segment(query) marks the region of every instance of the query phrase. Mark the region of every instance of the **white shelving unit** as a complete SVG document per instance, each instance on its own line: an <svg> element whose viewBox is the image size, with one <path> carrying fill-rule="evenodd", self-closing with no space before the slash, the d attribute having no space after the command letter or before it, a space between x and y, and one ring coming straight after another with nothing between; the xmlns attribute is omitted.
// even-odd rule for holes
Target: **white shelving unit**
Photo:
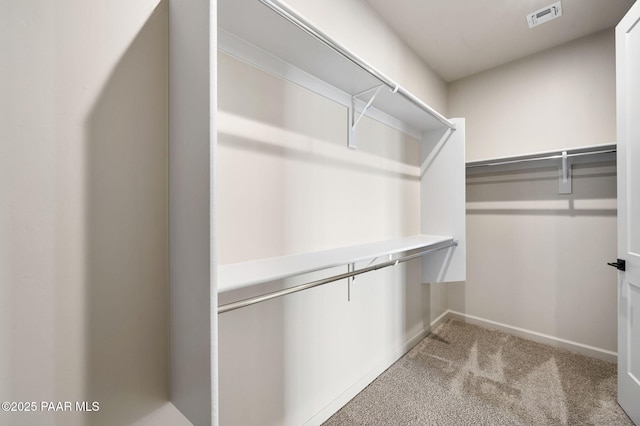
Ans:
<svg viewBox="0 0 640 426"><path fill-rule="evenodd" d="M533 153L529 154L499 157L467 162L466 167L468 174L481 173L482 171L509 170L519 169L545 167L557 165L562 159L565 152L568 158L571 158L572 164L580 164L605 161L611 161L616 159L616 144L606 144L583 147Z"/></svg>
<svg viewBox="0 0 640 426"><path fill-rule="evenodd" d="M285 256L226 265L218 268L218 276L224 287L218 289L221 298L217 313L223 313L290 294L341 280L347 279L349 295L351 290L351 284L357 275L392 266L442 250L456 247L458 243L454 238L435 236L417 235L403 238L296 255ZM349 269L320 279L314 279L303 284L288 285L274 290L260 292L259 284L270 283L274 284L293 277L301 277L319 271L325 271L346 265ZM250 288L258 291L257 295L244 297L232 302L222 301L235 290L246 290ZM357 263L369 261L366 266L356 268Z"/></svg>
<svg viewBox="0 0 640 426"><path fill-rule="evenodd" d="M272 0L227 0L218 2L218 49L258 68L304 87L347 107L349 112L349 146L354 149L359 116L363 114L422 140L424 161L420 181L430 181L422 189L423 207L422 231L424 235L360 246L226 265L218 267L218 292L222 293L330 267L349 264L361 259L402 252L453 239L463 242L456 255L457 261L443 273L443 268L432 263L425 267L425 273L434 281L451 281L464 279L464 125L458 126L356 55L315 27L283 2ZM446 186L434 187L432 182L447 183ZM447 151L456 151L453 156Z"/></svg>
<svg viewBox="0 0 640 426"><path fill-rule="evenodd" d="M219 293L230 291L257 284L289 278L294 276L377 258L383 258L414 250L423 250L454 242L451 237L447 237L428 235L418 235L408 237L309 253L271 258L267 259L223 265L218 268L218 278L220 282L218 289Z"/></svg>
<svg viewBox="0 0 640 426"><path fill-rule="evenodd" d="M616 161L616 144L605 144L536 153L514 156L509 156L475 161L466 163L466 173L471 176L479 174L522 170L534 168L559 167L559 194L568 194L572 192L571 171L571 165L611 161Z"/></svg>
<svg viewBox="0 0 640 426"><path fill-rule="evenodd" d="M303 19L282 2L269 0L217 0L217 11L210 11L211 3L183 1L172 3L170 43L170 141L171 303L171 401L195 424L214 424L219 413L260 417L265 410L277 409L304 420L291 423L319 424L378 375L426 333L422 319L421 283L465 280L466 267L464 137L464 119L448 119ZM348 145L354 149L361 113L420 140L419 176L415 167L411 178L419 181L420 203L412 203L413 230L419 217L420 235L348 247L219 266L216 255L219 245L213 215L216 210L213 179L219 146L216 126L220 117L215 112L218 94L216 49L274 75L294 83L348 108ZM298 297L280 299L288 309L278 309L282 303L263 304L219 315L217 309L218 299L262 291L278 280L298 280L335 273L335 268L382 256L412 255L426 248L449 247L455 238L457 246L435 252L380 274L362 274L360 282L369 283L353 301L331 299L331 305L325 305L323 297L341 286L323 286L321 290L298 293ZM241 387L218 409L218 381L228 380ZM337 360L315 356L325 349L339 350L344 356ZM306 403L284 402L283 398L305 398ZM283 413L276 413L271 422L281 423ZM251 374L252 367L263 364L268 367ZM236 404L235 398L245 398L249 405ZM226 362L224 371L218 369L218 360ZM418 188L412 183L412 196L418 196ZM397 286L385 281L389 276ZM243 394L245 384L252 388Z"/></svg>
<svg viewBox="0 0 640 426"><path fill-rule="evenodd" d="M219 27L218 44L219 49L278 76L299 84L348 107L352 123L356 128L359 114L365 110L368 115L415 137L420 137L423 133L441 128L454 129L456 125L395 82L310 24L295 11L282 2L271 0L219 1L218 16ZM349 137L349 147L355 147L354 127Z"/></svg>

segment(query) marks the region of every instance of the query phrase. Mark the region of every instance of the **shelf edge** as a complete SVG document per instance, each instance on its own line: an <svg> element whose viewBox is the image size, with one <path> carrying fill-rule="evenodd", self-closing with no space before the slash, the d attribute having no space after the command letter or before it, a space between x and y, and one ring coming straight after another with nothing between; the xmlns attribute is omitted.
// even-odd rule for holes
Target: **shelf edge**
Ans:
<svg viewBox="0 0 640 426"><path fill-rule="evenodd" d="M427 248L442 243L455 241L453 237L426 235L415 235L409 237L319 251L229 264L218 266L218 292L223 293L266 283L285 279L300 275L368 260L409 251ZM252 269L260 272L249 273ZM323 257L329 260L320 261ZM301 265L296 267L296 263Z"/></svg>

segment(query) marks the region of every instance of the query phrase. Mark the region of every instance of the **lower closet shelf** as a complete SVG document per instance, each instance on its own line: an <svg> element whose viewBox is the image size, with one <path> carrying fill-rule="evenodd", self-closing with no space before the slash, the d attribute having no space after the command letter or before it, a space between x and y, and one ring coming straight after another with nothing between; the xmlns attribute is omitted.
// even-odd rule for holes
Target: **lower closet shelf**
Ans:
<svg viewBox="0 0 640 426"><path fill-rule="evenodd" d="M220 294L313 272L336 267L355 264L359 262L389 256L381 263L377 263L372 266L351 272L354 275L387 266L422 255L426 251L433 251L455 246L456 242L452 237L425 235L416 235L397 239L321 251L225 265L218 268L218 293ZM342 279L340 275L319 280L329 282ZM415 253L406 257L396 255L410 251ZM312 287L323 283L313 282L304 285ZM229 308L219 310L225 312Z"/></svg>

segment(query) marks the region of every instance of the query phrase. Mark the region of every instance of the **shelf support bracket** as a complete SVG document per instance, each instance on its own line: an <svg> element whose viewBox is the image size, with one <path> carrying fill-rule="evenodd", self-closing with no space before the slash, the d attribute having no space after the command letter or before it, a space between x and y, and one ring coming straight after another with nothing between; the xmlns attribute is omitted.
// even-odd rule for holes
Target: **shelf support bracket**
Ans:
<svg viewBox="0 0 640 426"><path fill-rule="evenodd" d="M348 147L353 149L357 148L356 134L355 134L357 125L370 107L380 91L386 85L382 84L356 94L351 97L351 106L349 109L349 124ZM359 97L367 94L373 92L362 111L357 116L356 104ZM397 86L395 91L397 91Z"/></svg>
<svg viewBox="0 0 640 426"><path fill-rule="evenodd" d="M568 157L567 151L562 151L562 162L559 173L560 173L559 188L559 194L571 194L572 192L571 160Z"/></svg>
<svg viewBox="0 0 640 426"><path fill-rule="evenodd" d="M347 279L347 301L350 302L351 300L351 287L353 283L354 285L355 280L355 276L349 276ZM348 273L353 273L355 270L355 265L355 263L348 264Z"/></svg>

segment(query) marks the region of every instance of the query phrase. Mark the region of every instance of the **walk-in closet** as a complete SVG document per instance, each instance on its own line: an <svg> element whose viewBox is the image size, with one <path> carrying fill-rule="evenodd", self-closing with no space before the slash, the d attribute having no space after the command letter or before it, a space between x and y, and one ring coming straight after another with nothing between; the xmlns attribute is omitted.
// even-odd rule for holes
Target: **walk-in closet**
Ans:
<svg viewBox="0 0 640 426"><path fill-rule="evenodd" d="M627 0L0 0L0 425L274 426L527 424L640 426L640 4Z"/></svg>
<svg viewBox="0 0 640 426"><path fill-rule="evenodd" d="M623 309L617 290L626 284L618 274L619 175L621 96L621 63L637 64L638 58L621 58L621 31L614 28L634 2L621 0L597 23L577 25L597 13L598 1L531 2L527 5L492 4L473 26L470 16L483 10L479 3L392 4L377 0L340 2L219 0L216 9L217 31L209 33L211 124L210 202L211 256L211 344L215 358L211 392L220 424L390 424L392 410L374 394L408 395L381 386L400 365L413 366L415 380L437 381L438 373L429 370L429 362L441 363L439 371L467 371L447 378L466 401L491 395L506 407L502 417L518 422L630 421L616 402L619 310ZM541 392L527 386L536 380L544 382L561 405L547 414ZM579 396L563 390L562 383L587 381L600 392ZM176 373L191 368L188 349L174 357ZM567 365L592 365L581 371L602 371L601 376L571 376ZM475 364L468 359L436 348L444 343L477 358ZM543 354L530 358L512 351L530 343ZM482 352L484 330L501 334ZM378 423L367 416L368 406L383 407ZM633 378L633 358L638 356L632 348L624 360ZM188 323L195 312L178 307L178 315ZM439 419L416 410L414 418L429 422ZM637 343L635 327L630 319L628 341ZM505 35L489 34L491 19ZM609 411L590 410L586 405L618 407ZM429 415L429 398L416 402ZM514 10L531 12L512 22ZM520 37L516 42L501 44L500 37ZM489 418L500 417L488 401ZM456 414L441 421L465 421ZM564 360L565 351L581 358ZM418 19L428 12L423 30ZM626 395L638 395L630 384Z"/></svg>

